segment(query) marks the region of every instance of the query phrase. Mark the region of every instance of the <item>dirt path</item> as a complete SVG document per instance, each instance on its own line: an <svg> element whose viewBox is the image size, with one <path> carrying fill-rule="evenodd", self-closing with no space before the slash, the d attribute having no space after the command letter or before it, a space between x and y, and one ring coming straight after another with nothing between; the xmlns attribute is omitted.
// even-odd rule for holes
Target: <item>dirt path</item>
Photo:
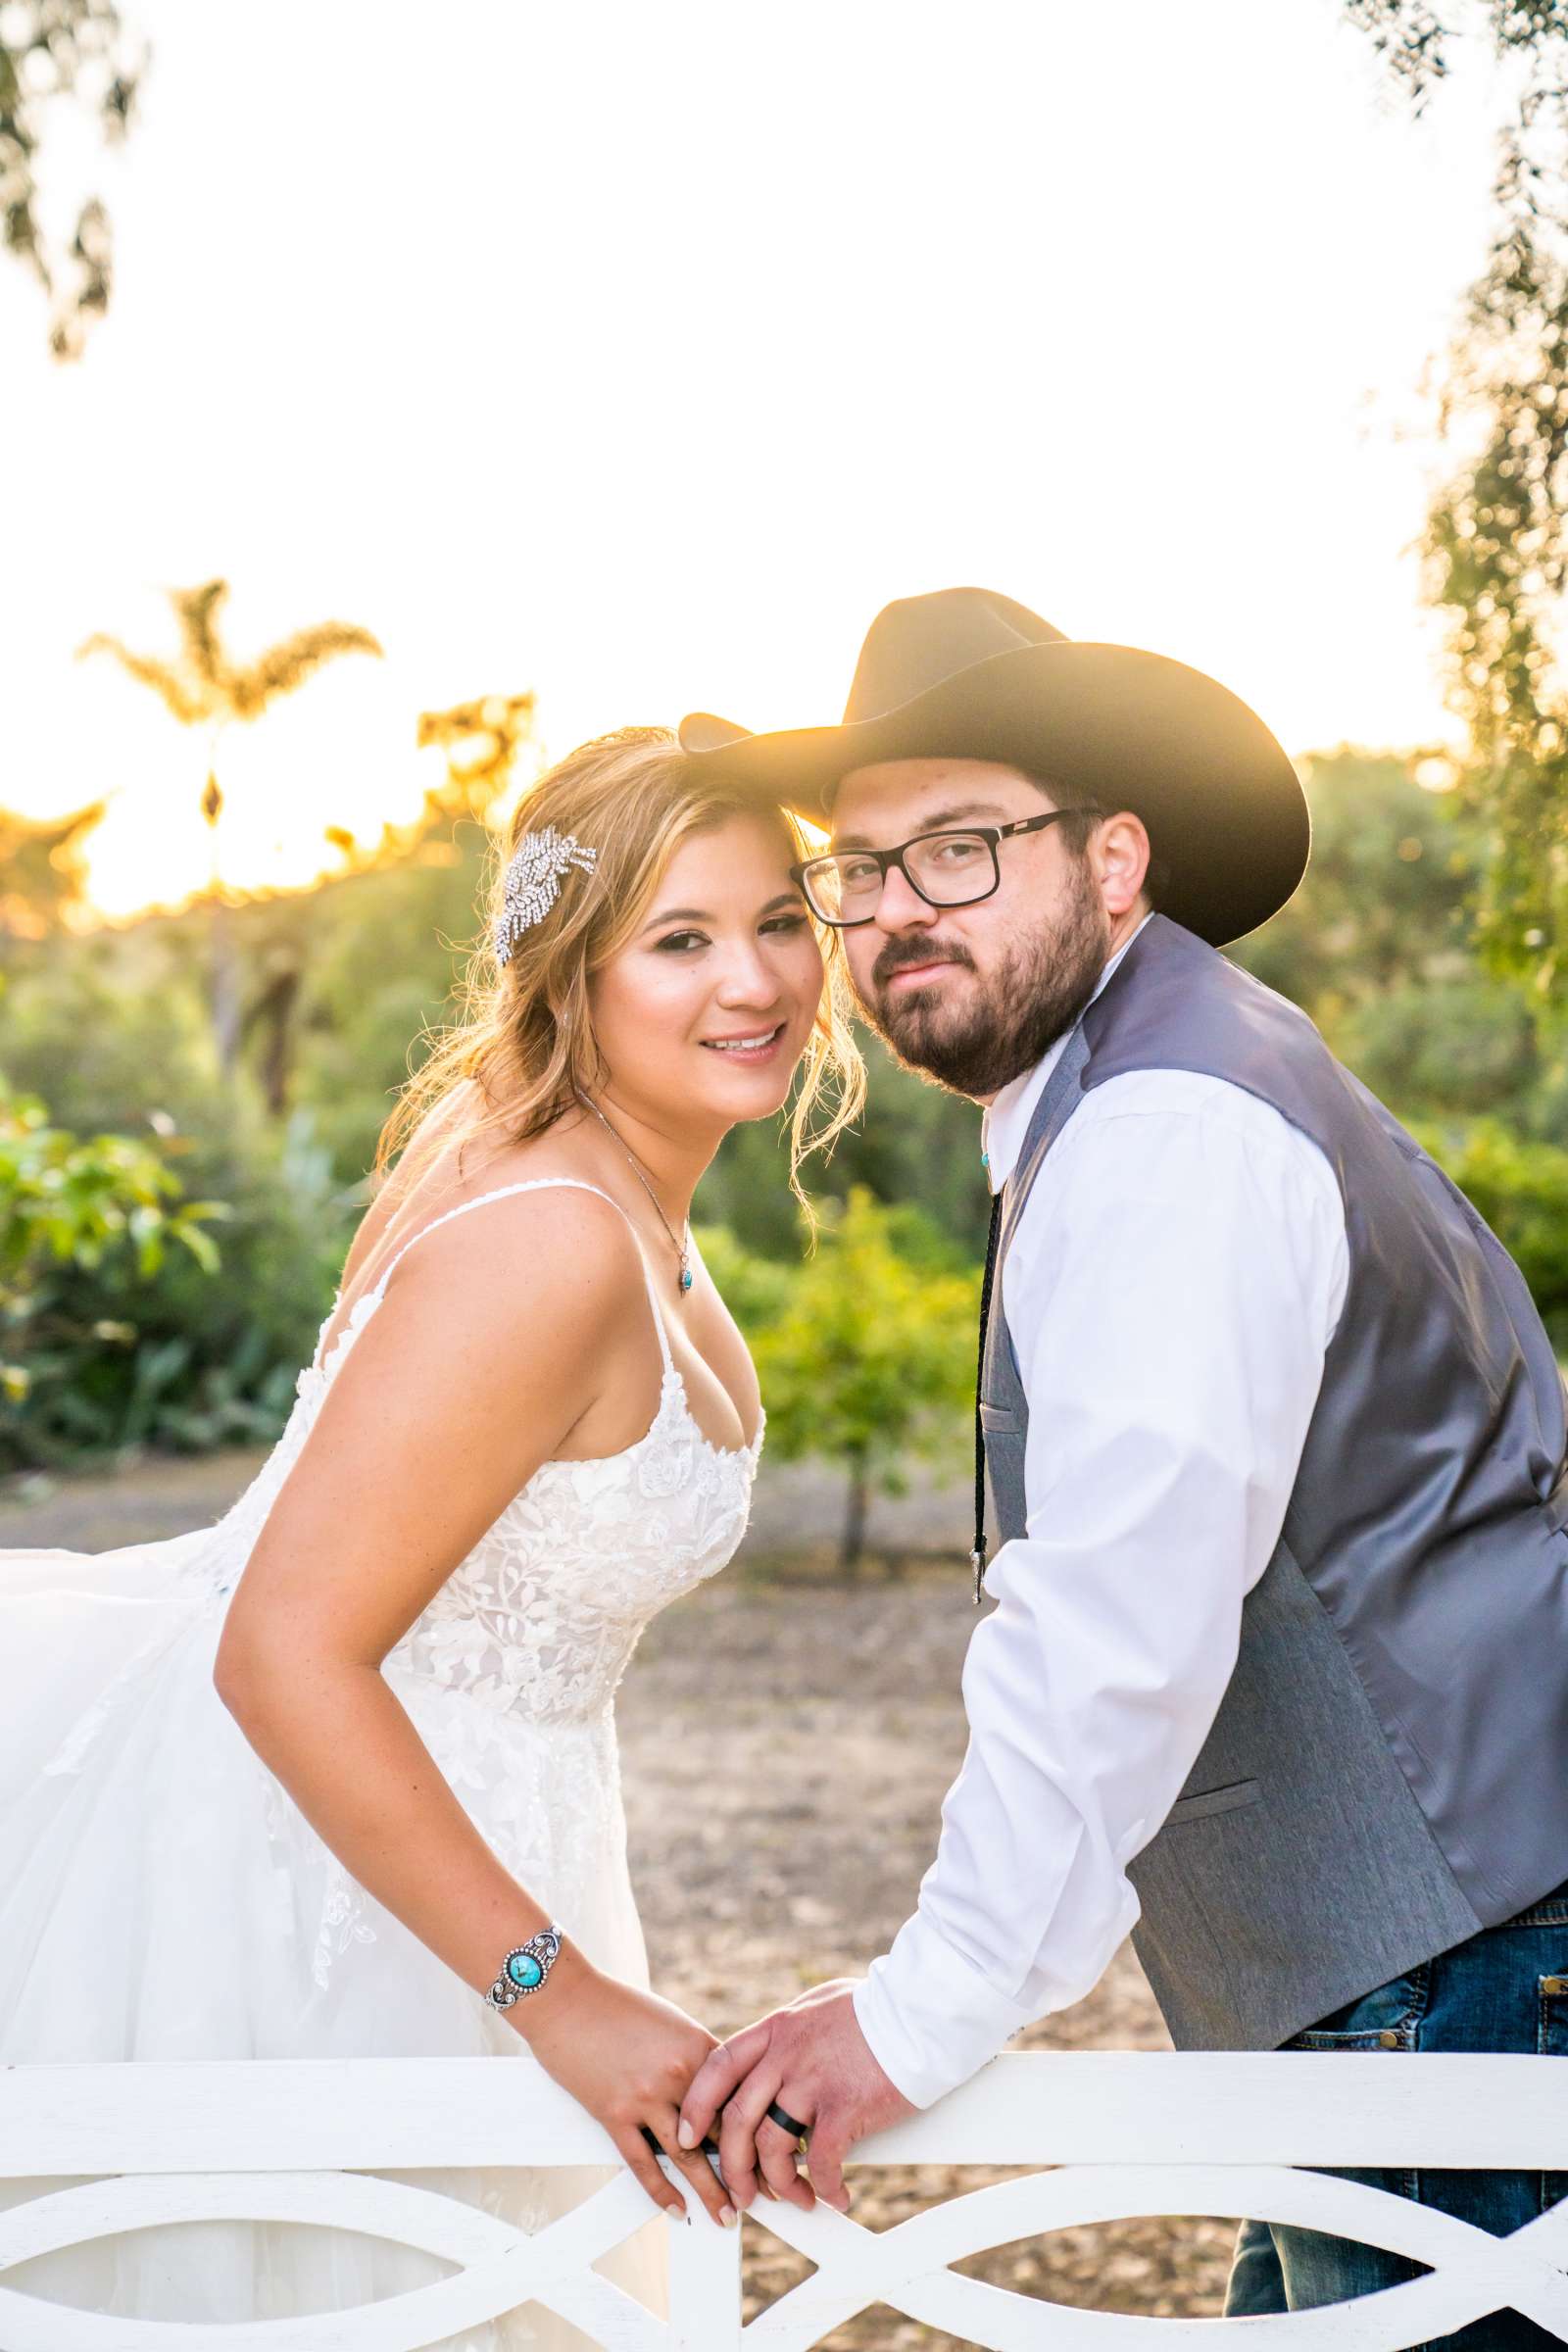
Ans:
<svg viewBox="0 0 1568 2352"><path fill-rule="evenodd" d="M656 1984L718 2031L726 2033L813 1981L860 1971L903 1924L934 1846L942 1796L963 1753L958 1673L973 1620L960 1567L923 1565L897 1579L842 1584L762 1549L785 1527L825 1535L837 1521L833 1487L795 1472L762 1484L754 1534L733 1569L652 1626L621 1690L619 1711L633 1868ZM1069 2230L960 2265L978 2276L1077 2305L1182 2316L1218 2310L1233 2232L1229 2223L1202 2220ZM143 1463L117 1479L67 1482L48 1494L0 1501L0 1545L58 1544L88 1550L167 1535L219 1516L261 1458L248 1451L190 1462ZM1088 2000L1024 2036L1024 2047L1168 2047L1142 1975L1125 1949ZM876 2229L1000 2174L927 2167L852 2174L856 2219ZM956 2341L877 2308L822 2339L831 2352L958 2352ZM755 2311L807 2269L762 2230L748 2231L747 2289ZM927 1529L961 1510L961 1494L915 1500Z"/></svg>

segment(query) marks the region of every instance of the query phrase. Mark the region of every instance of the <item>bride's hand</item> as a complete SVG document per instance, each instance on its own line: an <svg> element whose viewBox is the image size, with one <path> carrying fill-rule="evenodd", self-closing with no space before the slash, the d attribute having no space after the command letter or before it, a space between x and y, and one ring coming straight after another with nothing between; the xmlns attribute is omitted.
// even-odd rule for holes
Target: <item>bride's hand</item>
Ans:
<svg viewBox="0 0 1568 2352"><path fill-rule="evenodd" d="M685 2175L711 2217L729 2228L737 2219L724 2187L701 2150L683 2150L677 2136L679 2106L692 2081L717 2039L673 2004L610 1978L573 1954L574 1965L556 1969L544 1997L519 2003L508 2014L549 2074L607 2129L626 2164L661 2208L684 2219L685 2207L678 2189L664 2177L643 2132L647 2128L670 2161Z"/></svg>

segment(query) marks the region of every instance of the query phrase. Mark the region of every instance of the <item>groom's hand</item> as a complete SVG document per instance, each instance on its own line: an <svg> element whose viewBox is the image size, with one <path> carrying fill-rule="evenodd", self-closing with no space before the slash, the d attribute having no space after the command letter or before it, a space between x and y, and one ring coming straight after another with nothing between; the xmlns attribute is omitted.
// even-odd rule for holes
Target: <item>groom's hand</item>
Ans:
<svg viewBox="0 0 1568 2352"><path fill-rule="evenodd" d="M678 2136L684 2146L697 2146L718 2118L721 2172L735 2205L745 2211L763 2185L784 2200L808 2209L817 2194L842 2213L850 2204L841 2170L852 2143L915 2112L877 2064L858 2025L849 1980L820 1985L711 2050L693 2080L682 2103ZM766 2114L775 2103L808 2130L809 2183L797 2169L798 2143Z"/></svg>

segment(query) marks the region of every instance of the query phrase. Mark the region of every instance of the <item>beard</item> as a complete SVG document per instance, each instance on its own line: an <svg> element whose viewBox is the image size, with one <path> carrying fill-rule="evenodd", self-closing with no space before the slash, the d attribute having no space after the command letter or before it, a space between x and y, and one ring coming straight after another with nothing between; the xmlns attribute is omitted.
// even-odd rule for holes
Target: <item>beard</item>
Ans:
<svg viewBox="0 0 1568 2352"><path fill-rule="evenodd" d="M968 949L957 941L901 934L885 943L871 970L869 994L858 996L865 1016L901 1064L970 1100L986 1100L1028 1070L1075 1024L1094 993L1109 950L1110 924L1086 866L1073 862L1070 895L1057 919L1010 948L989 974L983 974ZM888 994L886 983L895 972L938 957L974 972L975 982L956 1003L937 985Z"/></svg>

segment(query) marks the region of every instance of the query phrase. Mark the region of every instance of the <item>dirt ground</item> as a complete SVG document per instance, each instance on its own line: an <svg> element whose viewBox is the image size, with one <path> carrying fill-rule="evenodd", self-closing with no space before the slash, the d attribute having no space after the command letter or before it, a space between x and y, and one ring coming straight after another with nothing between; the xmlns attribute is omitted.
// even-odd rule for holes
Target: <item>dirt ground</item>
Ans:
<svg viewBox="0 0 1568 2352"><path fill-rule="evenodd" d="M826 1553L777 1553L779 1527L827 1528L835 1498L762 1477L752 1537L732 1569L651 1627L620 1693L619 1715L634 1875L657 1986L723 2034L816 1980L860 1972L903 1924L934 1846L942 1795L963 1753L958 1669L974 1620L958 1556L845 1583L826 1570ZM979 2277L1074 2305L1173 2316L1210 2315L1220 2308L1234 2227L1202 2218L1069 2230L997 2250L959 2266ZM191 1462L136 1463L114 1479L76 1480L0 1494L0 1545L58 1544L86 1550L172 1533L216 1517L251 1476L259 1457L247 1451ZM1024 2035L1021 2047L1167 2048L1168 2042L1131 1949L1123 1949L1089 2000ZM933 2166L851 2172L855 2218L876 2229L1004 2173ZM957 2341L878 2307L821 2339L832 2352L957 2352ZM801 2260L761 2228L747 2230L746 2277L753 2312L806 2273ZM962 1518L962 1496L929 1498L926 1527Z"/></svg>

